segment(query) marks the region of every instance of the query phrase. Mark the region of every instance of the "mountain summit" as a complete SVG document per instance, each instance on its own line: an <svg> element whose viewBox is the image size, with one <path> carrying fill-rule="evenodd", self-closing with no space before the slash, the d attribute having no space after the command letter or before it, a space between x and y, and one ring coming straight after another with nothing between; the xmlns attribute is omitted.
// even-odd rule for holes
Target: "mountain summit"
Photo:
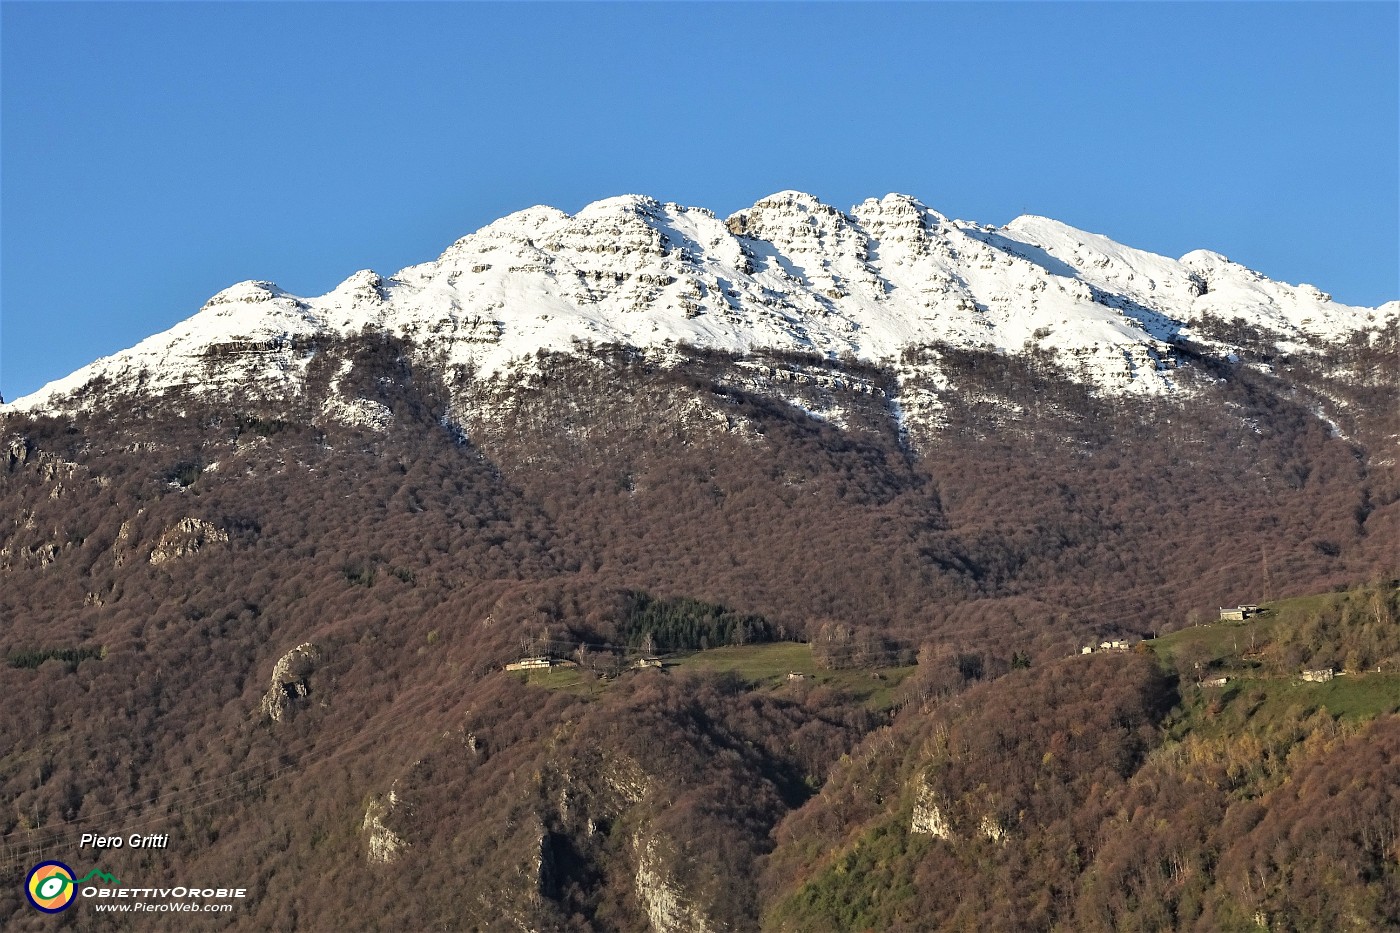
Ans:
<svg viewBox="0 0 1400 933"><path fill-rule="evenodd" d="M484 377L502 373L542 350L568 352L580 343L619 344L653 351L693 347L731 352L792 351L894 366L912 350L936 346L1017 353L1033 349L1052 354L1067 372L1103 393L1163 394L1179 391L1177 344L1190 339L1226 358L1240 348L1211 337L1203 321L1240 321L1284 350L1315 348L1398 317L1400 301L1372 309L1341 305L1313 286L1276 283L1213 252L1195 251L1173 261L1043 217L1023 216L1000 228L947 218L906 194L868 199L844 213L803 192L783 191L721 220L712 211L629 195L598 201L571 215L550 207L534 207L509 215L453 243L439 258L387 276L359 271L324 296L299 297L260 280L239 283L215 295L190 319L2 407L7 411L61 411L82 408L114 393L257 386L274 395L297 392L318 338L358 334L368 328L408 340L425 358Z"/></svg>

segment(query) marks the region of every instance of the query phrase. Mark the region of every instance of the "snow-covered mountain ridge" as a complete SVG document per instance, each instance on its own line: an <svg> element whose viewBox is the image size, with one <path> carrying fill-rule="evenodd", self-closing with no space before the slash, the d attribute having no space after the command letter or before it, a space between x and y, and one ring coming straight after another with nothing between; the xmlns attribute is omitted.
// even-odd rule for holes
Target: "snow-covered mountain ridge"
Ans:
<svg viewBox="0 0 1400 933"><path fill-rule="evenodd" d="M943 345L1017 352L1034 345L1054 352L1065 368L1106 393L1167 393L1177 389L1173 341L1193 336L1192 324L1205 318L1238 319L1278 336L1281 349L1317 347L1400 317L1400 301L1373 309L1344 306L1310 285L1282 285L1210 251L1195 251L1173 261L1042 217L1024 216L999 229L947 218L905 194L868 200L843 213L804 193L788 191L768 197L722 221L710 212L632 195L595 202L573 215L539 206L507 216L455 242L436 260L407 268L389 278L362 270L322 297L300 298L265 282L241 282L215 295L193 317L122 352L105 357L4 407L8 411L71 410L129 390L157 394L178 388L217 392L255 383L266 391L295 393L318 336L356 334L368 326L409 340L424 357L485 376L502 373L541 350L568 351L582 341L656 349L691 345L735 352L794 350L895 365L907 348ZM1203 341L1226 356L1232 348Z"/></svg>

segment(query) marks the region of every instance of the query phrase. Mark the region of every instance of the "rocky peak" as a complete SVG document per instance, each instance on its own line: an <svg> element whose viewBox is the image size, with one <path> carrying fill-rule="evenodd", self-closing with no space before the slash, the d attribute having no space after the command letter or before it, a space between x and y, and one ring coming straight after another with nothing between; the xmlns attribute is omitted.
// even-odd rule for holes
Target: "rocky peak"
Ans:
<svg viewBox="0 0 1400 933"><path fill-rule="evenodd" d="M355 303L382 303L387 297L386 291L389 283L379 273L365 268L353 274L334 289L327 298L339 298Z"/></svg>
<svg viewBox="0 0 1400 933"><path fill-rule="evenodd" d="M289 297L288 293L271 282L265 281L249 280L237 283L217 293L208 300L201 310L206 310L220 305L243 304L255 304L283 297Z"/></svg>
<svg viewBox="0 0 1400 933"><path fill-rule="evenodd" d="M809 194L796 191L783 191L759 200L753 207L736 212L726 220L727 228L737 236L766 240L775 245L789 245L804 244L830 236L837 236L852 227L851 218Z"/></svg>
<svg viewBox="0 0 1400 933"><path fill-rule="evenodd" d="M630 195L592 203L542 237L540 244L542 248L563 258L585 254L599 254L628 257L632 264L666 256L667 249L657 223L663 211L660 203L650 198Z"/></svg>

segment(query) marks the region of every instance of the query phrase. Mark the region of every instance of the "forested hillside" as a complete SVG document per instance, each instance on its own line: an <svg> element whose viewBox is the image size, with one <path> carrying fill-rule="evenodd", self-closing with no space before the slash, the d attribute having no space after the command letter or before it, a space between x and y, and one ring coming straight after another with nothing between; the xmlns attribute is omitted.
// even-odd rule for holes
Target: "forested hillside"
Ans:
<svg viewBox="0 0 1400 933"><path fill-rule="evenodd" d="M732 355L695 350L678 363L615 346L550 358L520 382L449 380L388 335L320 343L302 395L273 403L174 395L135 401L121 411L7 417L0 460L0 694L17 699L0 719L0 832L8 877L46 856L72 857L78 832L169 832L168 851L103 853L104 869L150 882L194 875L251 889L234 928L527 929L1307 929L1311 916L1360 930L1396 922L1394 709L1360 686L1326 705L1278 691L1306 665L1332 665L1357 686L1394 674L1396 484L1384 382L1329 385L1322 360L1274 361L1276 374L1204 360L1192 400L1106 398L1070 380L1052 358L936 348L960 389L929 388L941 414L910 429L876 388L894 376L858 362L772 354L757 383ZM1352 597L1264 617L1248 646L1190 639L1220 607L1364 585ZM0 888L0 918L16 929L97 924L94 914L32 915L15 884ZM1169 634L1141 653L1077 654L1082 644ZM328 414L346 394L388 414L370 423ZM502 666L536 654L576 664L542 677ZM1347 367L1383 366L1381 343L1365 343ZM808 651L790 672L761 654ZM667 655L660 670L631 668L650 653Z"/></svg>
<svg viewBox="0 0 1400 933"><path fill-rule="evenodd" d="M872 735L836 771L817 797L778 826L776 849L767 862L765 929L862 929L1299 930L1392 928L1400 919L1400 654L1400 591L1388 584L1347 594L1283 603L1266 610L1259 626L1211 624L1126 652L1107 651L1041 664L963 689L920 690L895 724ZM1373 668L1349 666L1328 683L1305 683L1289 657L1301 646L1312 657L1336 656L1343 644L1378 639ZM1231 674L1222 685L1215 674L1198 685L1194 657ZM1255 642L1241 654L1232 647L1241 634Z"/></svg>

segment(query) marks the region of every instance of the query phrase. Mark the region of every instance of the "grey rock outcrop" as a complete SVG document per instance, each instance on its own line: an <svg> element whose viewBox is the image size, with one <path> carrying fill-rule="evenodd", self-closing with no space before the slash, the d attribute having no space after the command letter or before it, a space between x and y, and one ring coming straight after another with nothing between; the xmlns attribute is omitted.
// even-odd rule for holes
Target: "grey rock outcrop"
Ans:
<svg viewBox="0 0 1400 933"><path fill-rule="evenodd" d="M186 517L164 532L150 556L149 561L154 565L194 554L209 544L218 543L228 543L229 534L208 521L192 517Z"/></svg>
<svg viewBox="0 0 1400 933"><path fill-rule="evenodd" d="M260 708L263 717L274 722L281 722L294 700L308 696L310 688L308 678L320 654L320 649L311 642L306 642L290 650L278 660L272 673L270 687L263 697Z"/></svg>

